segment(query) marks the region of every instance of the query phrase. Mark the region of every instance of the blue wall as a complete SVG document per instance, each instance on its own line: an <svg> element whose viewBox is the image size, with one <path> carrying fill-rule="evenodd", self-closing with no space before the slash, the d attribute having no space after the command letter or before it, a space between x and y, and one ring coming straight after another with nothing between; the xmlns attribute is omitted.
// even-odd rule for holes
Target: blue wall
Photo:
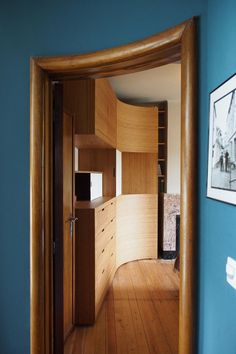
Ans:
<svg viewBox="0 0 236 354"><path fill-rule="evenodd" d="M236 338L235 334L236 322L236 291L226 283L225 276L225 268L227 256L231 256L236 258L236 208L234 206L205 198L206 188L207 145L208 123L208 113L205 107L208 107L208 96L201 114L201 128L199 141L201 145L200 162L201 160L200 175L201 184L200 189L200 237L200 256L200 327L199 354L219 354L223 353L232 354L236 354ZM207 81L207 94L236 72L236 4L235 0L208 0L208 7L207 34L207 55L206 59Z"/></svg>
<svg viewBox="0 0 236 354"><path fill-rule="evenodd" d="M29 128L29 56L79 53L97 50L123 44L160 32L193 16L200 16L199 93L200 130L199 137L200 182L199 190L200 212L200 258L199 319L200 323L199 338L199 354L236 353L233 330L235 307L235 293L225 282L224 266L227 255L235 256L234 228L236 222L232 222L234 207L205 199L208 114L207 116L208 92L235 71L235 0L226 0L221 4L220 0L210 0L208 7L204 0L127 0L113 1L109 0L91 1L36 1L23 0L19 2L1 4L0 17L0 42L1 46L0 65L1 69L0 92L1 107L0 156L1 175L0 188L1 201L0 224L1 245L0 252L0 352L6 354L29 354ZM207 9L210 15L207 24Z"/></svg>

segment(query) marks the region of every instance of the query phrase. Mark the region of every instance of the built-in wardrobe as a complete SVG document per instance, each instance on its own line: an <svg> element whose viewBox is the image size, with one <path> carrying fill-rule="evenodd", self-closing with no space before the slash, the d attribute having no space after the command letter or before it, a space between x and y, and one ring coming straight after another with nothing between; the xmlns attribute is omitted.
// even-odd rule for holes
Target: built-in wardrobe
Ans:
<svg viewBox="0 0 236 354"><path fill-rule="evenodd" d="M95 80L81 80L64 82L64 93L63 99L64 111L73 114L75 123L74 132L75 146L78 150L75 174L86 174L99 173L102 177L102 195L94 200L79 200L75 198L75 215L78 219L75 228L74 259L74 322L79 325L90 324L94 323L105 296L118 267L127 262L139 259L157 258L158 246L157 224L158 148L158 107L144 107L132 105L122 102L115 95L107 79L97 79Z"/></svg>

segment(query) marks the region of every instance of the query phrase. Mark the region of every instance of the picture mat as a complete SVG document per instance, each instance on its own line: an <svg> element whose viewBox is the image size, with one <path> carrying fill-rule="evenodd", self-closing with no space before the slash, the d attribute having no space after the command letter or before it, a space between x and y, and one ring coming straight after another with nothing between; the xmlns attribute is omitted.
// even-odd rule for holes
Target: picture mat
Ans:
<svg viewBox="0 0 236 354"><path fill-rule="evenodd" d="M236 191L227 189L222 189L212 186L212 170L213 160L212 156L213 144L213 140L214 108L214 104L222 99L222 98L227 96L228 94L236 89L236 75L235 75L229 79L219 87L213 91L210 95L210 101L209 124L209 138L208 161L208 166L207 189L207 197L208 197L226 202L233 204L236 204Z"/></svg>

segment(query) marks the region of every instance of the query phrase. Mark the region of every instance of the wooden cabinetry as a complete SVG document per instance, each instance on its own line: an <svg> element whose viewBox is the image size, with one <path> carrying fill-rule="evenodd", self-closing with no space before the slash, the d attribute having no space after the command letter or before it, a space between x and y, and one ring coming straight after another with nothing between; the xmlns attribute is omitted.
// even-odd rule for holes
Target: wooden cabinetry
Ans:
<svg viewBox="0 0 236 354"><path fill-rule="evenodd" d="M87 80L65 81L63 87L63 100L64 110L75 115L75 143L78 148L105 148L116 147L117 133L116 97L107 79L97 79L95 80L89 79Z"/></svg>
<svg viewBox="0 0 236 354"><path fill-rule="evenodd" d="M115 197L116 193L116 171L115 173L116 167L116 149L81 149L79 153L79 171L91 171L95 172L95 171L103 173L103 196L110 197Z"/></svg>
<svg viewBox="0 0 236 354"><path fill-rule="evenodd" d="M117 267L127 262L139 259L152 258L157 258L157 195L153 194L137 194L135 195L122 195L117 198L117 210L116 214L117 226L116 240L117 260Z"/></svg>
<svg viewBox="0 0 236 354"><path fill-rule="evenodd" d="M116 267L116 199L103 198L99 198L91 202L77 202L75 208L75 213L79 220L76 225L75 242L75 323L80 325L93 324L95 320L107 291L113 278Z"/></svg>
<svg viewBox="0 0 236 354"><path fill-rule="evenodd" d="M117 103L117 147L119 151L126 152L157 153L157 131L158 111L157 107L143 107L124 103L118 100Z"/></svg>
<svg viewBox="0 0 236 354"><path fill-rule="evenodd" d="M142 194L146 193L149 194L153 194L157 193L157 153L131 153L124 152L122 155L122 194Z"/></svg>

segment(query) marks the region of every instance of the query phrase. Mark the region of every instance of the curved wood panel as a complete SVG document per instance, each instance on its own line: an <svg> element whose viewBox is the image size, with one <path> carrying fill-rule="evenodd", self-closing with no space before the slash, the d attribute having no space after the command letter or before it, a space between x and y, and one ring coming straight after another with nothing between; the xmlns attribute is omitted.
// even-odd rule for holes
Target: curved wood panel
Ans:
<svg viewBox="0 0 236 354"><path fill-rule="evenodd" d="M124 152L122 155L122 194L157 194L157 178L158 172L157 168L158 164L157 165L158 158L157 153L131 153Z"/></svg>
<svg viewBox="0 0 236 354"><path fill-rule="evenodd" d="M153 258L157 258L157 195L153 194L134 194L132 195L122 195L117 198L116 221L117 219L116 253L117 267L127 262L139 259Z"/></svg>
<svg viewBox="0 0 236 354"><path fill-rule="evenodd" d="M158 111L157 107L143 107L132 105L127 104L117 100L117 146L118 150L125 152L130 152L157 153L158 135L157 126L158 128Z"/></svg>

